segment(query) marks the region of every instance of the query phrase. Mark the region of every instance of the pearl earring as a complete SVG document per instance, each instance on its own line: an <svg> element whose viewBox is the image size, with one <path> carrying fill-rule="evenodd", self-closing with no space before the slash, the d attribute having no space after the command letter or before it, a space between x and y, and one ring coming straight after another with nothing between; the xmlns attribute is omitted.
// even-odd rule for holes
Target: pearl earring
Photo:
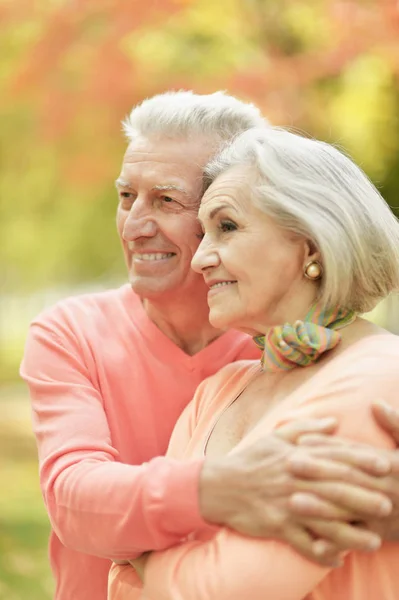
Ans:
<svg viewBox="0 0 399 600"><path fill-rule="evenodd" d="M322 266L320 262L316 260L311 261L305 265L304 269L304 273L305 277L313 281L317 281L318 280L322 277L323 271L323 270Z"/></svg>

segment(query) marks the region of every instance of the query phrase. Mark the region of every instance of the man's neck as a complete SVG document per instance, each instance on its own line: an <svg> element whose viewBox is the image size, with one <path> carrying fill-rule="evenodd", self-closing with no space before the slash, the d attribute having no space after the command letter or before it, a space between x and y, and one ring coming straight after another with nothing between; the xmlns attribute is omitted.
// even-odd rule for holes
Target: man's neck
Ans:
<svg viewBox="0 0 399 600"><path fill-rule="evenodd" d="M176 298L169 300L164 298L158 302L151 299L142 299L144 308L148 316L159 329L174 343L186 353L191 356L197 353L223 334L223 331L213 328L209 322L209 309L207 303L203 299L197 300L186 298L182 295L178 301Z"/></svg>

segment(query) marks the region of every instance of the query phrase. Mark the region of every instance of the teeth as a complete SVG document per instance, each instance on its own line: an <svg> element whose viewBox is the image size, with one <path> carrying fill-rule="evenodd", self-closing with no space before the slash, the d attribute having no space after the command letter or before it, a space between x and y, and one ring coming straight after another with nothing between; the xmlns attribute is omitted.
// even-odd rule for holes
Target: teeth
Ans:
<svg viewBox="0 0 399 600"><path fill-rule="evenodd" d="M235 282L231 281L222 281L224 282L219 282L215 284L212 285L211 288L212 289L223 286L232 284L233 283Z"/></svg>
<svg viewBox="0 0 399 600"><path fill-rule="evenodd" d="M141 260L152 261L160 260L174 256L174 253L135 253L133 257Z"/></svg>

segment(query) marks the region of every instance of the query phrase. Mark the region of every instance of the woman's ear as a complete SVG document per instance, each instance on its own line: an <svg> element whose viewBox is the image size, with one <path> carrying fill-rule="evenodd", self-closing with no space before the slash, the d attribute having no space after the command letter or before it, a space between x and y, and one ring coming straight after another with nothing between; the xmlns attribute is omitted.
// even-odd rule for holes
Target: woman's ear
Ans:
<svg viewBox="0 0 399 600"><path fill-rule="evenodd" d="M314 242L310 240L306 240L305 243L305 253L304 257L305 261L305 264L310 262L312 261L316 261L321 262L321 255Z"/></svg>
<svg viewBox="0 0 399 600"><path fill-rule="evenodd" d="M315 282L321 279L323 274L323 267L321 261L321 256L320 252L316 248L315 244L308 240L305 243L305 259L303 267L303 273L306 278L314 282Z"/></svg>

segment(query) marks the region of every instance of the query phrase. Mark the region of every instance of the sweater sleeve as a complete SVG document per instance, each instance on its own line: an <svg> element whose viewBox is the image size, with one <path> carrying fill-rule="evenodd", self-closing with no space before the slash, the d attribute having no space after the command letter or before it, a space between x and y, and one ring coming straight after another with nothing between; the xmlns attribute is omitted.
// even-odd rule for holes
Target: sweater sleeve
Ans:
<svg viewBox="0 0 399 600"><path fill-rule="evenodd" d="M302 557L283 542L253 539L223 528L209 541L192 541L161 552L154 552L149 559L145 571L144 600L225 600L240 600L245 597L257 600L277 597L281 600L300 600L312 591L328 573L328 569L316 565ZM372 417L370 405L373 400L381 397L395 406L399 406L397 391L399 376L396 365L391 360L391 364L385 365L378 373L378 365L373 365L376 369L371 377L365 377L365 372L360 372L347 381L343 373L330 388L309 403L305 403L276 423L275 427L293 419L337 415L340 425L337 435L364 442L377 447L392 448L395 444L378 426Z"/></svg>
<svg viewBox="0 0 399 600"><path fill-rule="evenodd" d="M73 332L53 319L41 318L30 327L20 374L28 384L32 403L33 426L37 441L39 454L41 487L52 527L63 544L72 549L101 557L127 559L148 550L165 548L178 542L189 533L204 525L198 507L198 482L203 461L199 459L183 463L168 457L158 457L138 467L120 463L118 452L113 445L101 394L86 364Z"/></svg>

